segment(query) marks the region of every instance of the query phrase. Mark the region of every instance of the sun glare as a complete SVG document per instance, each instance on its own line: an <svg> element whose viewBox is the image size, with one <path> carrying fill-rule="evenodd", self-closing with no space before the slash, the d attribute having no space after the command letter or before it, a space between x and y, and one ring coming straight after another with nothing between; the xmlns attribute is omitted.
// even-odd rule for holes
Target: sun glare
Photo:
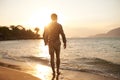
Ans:
<svg viewBox="0 0 120 80"><path fill-rule="evenodd" d="M50 23L51 19L50 20L50 16L52 13L56 13L58 16L58 22L63 23L63 19L64 21L63 16L61 12L56 10L42 9L43 10L36 11L33 13L27 23L28 24L33 27L38 27L42 30L43 30L45 26L49 23Z"/></svg>
<svg viewBox="0 0 120 80"><path fill-rule="evenodd" d="M33 13L31 17L28 22L28 24L34 27L39 27L40 29L44 29L44 28L50 21L49 16L48 18L49 15L47 11L45 12L37 12Z"/></svg>

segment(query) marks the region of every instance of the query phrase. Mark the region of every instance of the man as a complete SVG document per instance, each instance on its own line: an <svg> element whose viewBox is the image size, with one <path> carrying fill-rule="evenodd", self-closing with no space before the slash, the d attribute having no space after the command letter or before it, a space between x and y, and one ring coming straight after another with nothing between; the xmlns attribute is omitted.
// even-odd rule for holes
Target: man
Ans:
<svg viewBox="0 0 120 80"><path fill-rule="evenodd" d="M59 75L60 74L59 70L60 66L60 46L61 44L59 35L63 36L62 37L62 40L64 44L64 50L66 47L66 38L63 30L61 24L60 25L57 21L57 16L54 12L51 16L51 18L52 22L47 26L45 27L43 36L45 44L46 45L48 45L49 49L50 58L51 68L52 66L53 75L55 75L55 70L54 57L54 53L56 53L56 60L57 74Z"/></svg>

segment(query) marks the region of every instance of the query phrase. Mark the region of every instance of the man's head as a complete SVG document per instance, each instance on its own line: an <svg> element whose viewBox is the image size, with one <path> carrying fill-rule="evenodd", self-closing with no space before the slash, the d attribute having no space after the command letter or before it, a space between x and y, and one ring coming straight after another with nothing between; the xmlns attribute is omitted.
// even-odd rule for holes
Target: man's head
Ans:
<svg viewBox="0 0 120 80"><path fill-rule="evenodd" d="M53 13L52 15L51 13L51 17L52 21L56 21L57 19L57 14Z"/></svg>

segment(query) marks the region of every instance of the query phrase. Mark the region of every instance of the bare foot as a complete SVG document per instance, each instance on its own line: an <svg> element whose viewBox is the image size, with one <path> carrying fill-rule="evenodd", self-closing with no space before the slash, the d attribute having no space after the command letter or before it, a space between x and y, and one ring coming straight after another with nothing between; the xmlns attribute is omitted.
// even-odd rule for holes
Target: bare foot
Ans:
<svg viewBox="0 0 120 80"><path fill-rule="evenodd" d="M54 80L55 76L55 72L51 74L54 76L52 76L52 80Z"/></svg>
<svg viewBox="0 0 120 80"><path fill-rule="evenodd" d="M57 75L60 75L62 73L58 72L57 71Z"/></svg>

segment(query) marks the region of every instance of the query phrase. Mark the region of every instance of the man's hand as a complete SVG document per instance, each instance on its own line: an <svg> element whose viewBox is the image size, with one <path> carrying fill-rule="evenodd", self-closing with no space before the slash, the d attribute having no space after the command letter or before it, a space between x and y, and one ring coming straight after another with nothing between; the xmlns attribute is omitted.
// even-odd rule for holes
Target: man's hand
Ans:
<svg viewBox="0 0 120 80"><path fill-rule="evenodd" d="M64 50L66 47L66 43L64 43L63 47L64 45Z"/></svg>
<svg viewBox="0 0 120 80"><path fill-rule="evenodd" d="M48 45L48 42L46 41L44 41L45 46Z"/></svg>
<svg viewBox="0 0 120 80"><path fill-rule="evenodd" d="M49 44L45 43L45 46Z"/></svg>

